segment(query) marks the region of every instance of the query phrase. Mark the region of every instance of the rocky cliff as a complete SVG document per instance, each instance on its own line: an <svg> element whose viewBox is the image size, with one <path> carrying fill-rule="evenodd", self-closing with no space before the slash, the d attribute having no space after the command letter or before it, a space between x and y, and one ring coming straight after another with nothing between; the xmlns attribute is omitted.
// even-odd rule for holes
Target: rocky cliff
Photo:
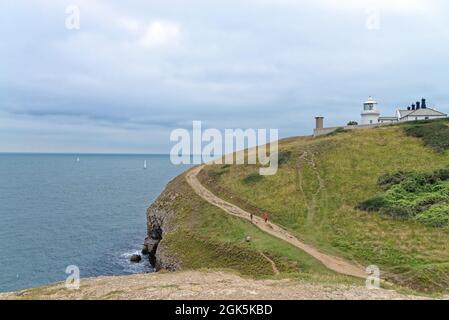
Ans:
<svg viewBox="0 0 449 320"><path fill-rule="evenodd" d="M175 271L181 268L180 260L176 258L174 254L170 252L164 240L164 236L173 231L176 227L175 221L176 219L175 210L171 207L178 195L175 189L177 179L184 179L179 177L170 182L162 193L151 206L147 209L147 236L144 242L144 246L142 252L149 255L150 262L155 268L157 272L162 269L171 271Z"/></svg>

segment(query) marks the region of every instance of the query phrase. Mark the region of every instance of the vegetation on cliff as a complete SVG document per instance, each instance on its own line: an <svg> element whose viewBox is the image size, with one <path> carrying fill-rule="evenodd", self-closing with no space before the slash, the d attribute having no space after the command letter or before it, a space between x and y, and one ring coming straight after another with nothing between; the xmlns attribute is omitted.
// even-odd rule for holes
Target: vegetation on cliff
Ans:
<svg viewBox="0 0 449 320"><path fill-rule="evenodd" d="M230 166L216 165L207 167L201 176L202 182L217 195L247 210L259 215L268 211L272 220L300 238L331 254L338 255L365 265L376 265L380 267L383 278L402 285L424 291L449 291L449 227L445 225L442 213L446 202L424 194L428 187L442 196L447 182L443 180L423 185L416 194L406 194L411 202L436 201L434 206L420 211L424 216L415 215L413 219L395 219L381 214L368 214L359 208L359 204L377 195L390 192L399 201L400 189L405 187L406 181L389 186L378 184L378 177L401 172L410 172L418 178L436 173L425 174L449 166L449 157L444 146L447 141L439 141L437 135L443 139L447 120L434 122L429 121L382 127L366 130L356 130L330 136L293 138L280 141L280 152L289 154L276 175L255 179L254 175L258 170L258 165L242 165ZM439 128L438 134L429 130L436 122ZM426 132L421 134L416 133L417 128Z"/></svg>
<svg viewBox="0 0 449 320"><path fill-rule="evenodd" d="M380 177L378 183L382 188L386 190L383 194L373 197L361 203L358 207L363 210L370 211L376 211L394 218L415 220L424 224L435 227L443 227L449 225L449 168L444 168L431 173L400 172L393 174L387 174Z"/></svg>
<svg viewBox="0 0 449 320"><path fill-rule="evenodd" d="M408 135L414 137L421 138L425 144L433 149L438 152L444 152L449 149L449 128L447 119L440 119L442 120L437 120L421 121L415 122L411 125L407 123L404 125L406 126L405 130Z"/></svg>
<svg viewBox="0 0 449 320"><path fill-rule="evenodd" d="M330 283L359 283L360 281L344 276L340 276L327 269L319 262L307 254L287 243L271 236L258 229L253 225L238 218L230 216L202 199L189 187L183 175L173 180L152 207L164 208L167 212L175 212L169 225L164 228L169 231L164 233L163 238L158 247L158 251L162 250L162 255L159 259L171 261L171 265L176 265L175 270L200 270L204 269L227 270L237 272L242 275L257 278L298 278ZM279 274L273 271L272 261L276 266ZM155 211L150 208L149 214ZM225 171L230 167L223 167ZM164 261L158 262L163 265Z"/></svg>

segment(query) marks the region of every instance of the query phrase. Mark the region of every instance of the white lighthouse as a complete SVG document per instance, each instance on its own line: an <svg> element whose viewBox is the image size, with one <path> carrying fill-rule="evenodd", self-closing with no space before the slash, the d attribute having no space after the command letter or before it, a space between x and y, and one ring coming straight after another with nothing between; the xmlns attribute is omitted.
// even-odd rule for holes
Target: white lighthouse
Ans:
<svg viewBox="0 0 449 320"><path fill-rule="evenodd" d="M378 103L371 97L370 97L364 102L363 106L363 110L361 114L362 121L361 122L362 125L376 124L380 121L379 120L380 113L377 108Z"/></svg>

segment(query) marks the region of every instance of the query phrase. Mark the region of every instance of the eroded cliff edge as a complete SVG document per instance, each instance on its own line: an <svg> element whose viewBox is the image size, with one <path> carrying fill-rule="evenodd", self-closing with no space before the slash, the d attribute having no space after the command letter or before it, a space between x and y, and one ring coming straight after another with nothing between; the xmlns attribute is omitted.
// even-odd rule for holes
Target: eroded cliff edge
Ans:
<svg viewBox="0 0 449 320"><path fill-rule="evenodd" d="M151 264L155 267L156 271L162 270L176 271L181 269L181 261L174 253L170 251L164 240L164 237L176 229L176 213L174 208L173 208L175 201L179 195L176 189L180 179L184 179L184 175L182 175L169 182L165 189L147 210L147 237L145 238L144 245L142 252L148 254Z"/></svg>

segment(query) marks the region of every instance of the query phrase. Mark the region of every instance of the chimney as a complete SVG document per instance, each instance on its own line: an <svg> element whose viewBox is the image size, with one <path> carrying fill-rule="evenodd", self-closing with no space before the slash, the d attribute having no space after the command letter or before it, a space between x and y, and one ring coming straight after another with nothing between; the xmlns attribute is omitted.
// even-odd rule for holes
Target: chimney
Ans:
<svg viewBox="0 0 449 320"><path fill-rule="evenodd" d="M407 110L411 110L411 109L410 105L408 108L407 106Z"/></svg>
<svg viewBox="0 0 449 320"><path fill-rule="evenodd" d="M418 100L416 103L416 109L420 109L420 103Z"/></svg>
<svg viewBox="0 0 449 320"><path fill-rule="evenodd" d="M411 108L412 106L412 110L415 110L415 104L412 104Z"/></svg>
<svg viewBox="0 0 449 320"><path fill-rule="evenodd" d="M315 117L316 121L316 128L314 129L319 130L324 128L324 117L318 116L320 117Z"/></svg>
<svg viewBox="0 0 449 320"><path fill-rule="evenodd" d="M422 108L425 109L427 108L426 103L426 99L422 98L421 103Z"/></svg>

